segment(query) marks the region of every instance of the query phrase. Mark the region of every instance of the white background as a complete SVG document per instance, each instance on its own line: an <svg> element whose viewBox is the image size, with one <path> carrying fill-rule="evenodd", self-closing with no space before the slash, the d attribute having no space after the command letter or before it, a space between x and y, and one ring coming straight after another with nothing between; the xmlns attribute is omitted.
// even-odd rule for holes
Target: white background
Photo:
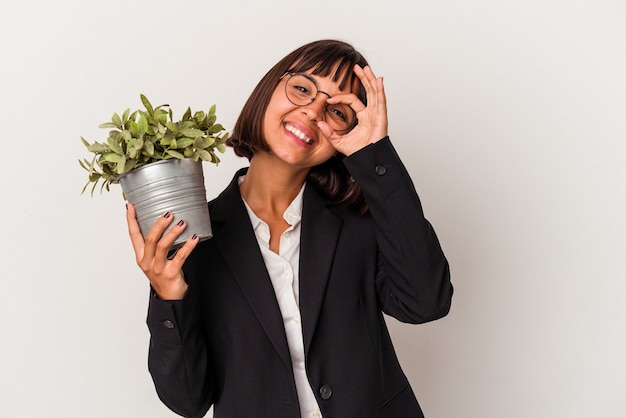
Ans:
<svg viewBox="0 0 626 418"><path fill-rule="evenodd" d="M155 104L169 103L179 117L188 105L197 111L218 104L218 120L230 130L253 86L276 61L303 43L322 38L337 38L351 42L367 56L377 74L384 76L389 105L391 138L409 169L450 262L456 291L450 316L430 324L412 327L389 320L399 357L428 418L626 417L626 72L626 4L622 0L440 1L320 0L316 2L111 0L106 2L22 0L5 2L0 13L0 98L2 225L1 264L0 417L168 417L173 415L157 400L146 366L148 334L145 324L148 284L136 266L125 228L124 205L119 188L106 195L78 195L87 177L76 161L87 156L79 137L103 141L107 132L96 127L123 109L140 107L139 94L144 93ZM209 198L214 197L245 162L227 154L219 167L204 166Z"/></svg>

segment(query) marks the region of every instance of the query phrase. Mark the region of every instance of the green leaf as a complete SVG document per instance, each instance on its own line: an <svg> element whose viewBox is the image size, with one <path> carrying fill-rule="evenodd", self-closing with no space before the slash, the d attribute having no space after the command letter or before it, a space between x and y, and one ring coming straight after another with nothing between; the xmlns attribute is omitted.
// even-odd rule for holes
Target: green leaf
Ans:
<svg viewBox="0 0 626 418"><path fill-rule="evenodd" d="M114 113L112 117L112 121L116 126L117 127L121 129L122 124L122 120L118 114L116 113Z"/></svg>
<svg viewBox="0 0 626 418"><path fill-rule="evenodd" d="M154 110L151 104L145 95L141 94L140 93L140 98L144 106L148 112L148 114L152 115L154 112Z"/></svg>
<svg viewBox="0 0 626 418"><path fill-rule="evenodd" d="M139 160L133 159L132 160L128 160L127 159L125 168L126 172L132 171L131 170L137 165L138 161Z"/></svg>
<svg viewBox="0 0 626 418"><path fill-rule="evenodd" d="M91 195L93 197L94 192L98 183L96 182L94 182L94 184L91 190L90 196Z"/></svg>
<svg viewBox="0 0 626 418"><path fill-rule="evenodd" d="M193 138L185 137L186 138L181 138L176 141L177 143L176 148L178 149L182 149L186 148L190 146L194 143L194 139Z"/></svg>
<svg viewBox="0 0 626 418"><path fill-rule="evenodd" d="M130 131L128 130L123 130L121 133L121 137L125 142L129 142L132 140L132 136Z"/></svg>
<svg viewBox="0 0 626 418"><path fill-rule="evenodd" d="M118 154L123 155L124 153L124 151L119 142L115 141L114 138L109 137L107 141L108 144L112 151Z"/></svg>
<svg viewBox="0 0 626 418"><path fill-rule="evenodd" d="M209 114L207 117L206 121L204 122L204 126L209 127L214 126L212 125L216 122L216 118L217 119L215 114Z"/></svg>
<svg viewBox="0 0 626 418"><path fill-rule="evenodd" d="M212 155L207 151L203 149L204 150L199 150L198 153L199 157L204 161L212 162Z"/></svg>
<svg viewBox="0 0 626 418"><path fill-rule="evenodd" d="M136 138L132 141L129 144L131 149L137 150L141 150L143 148L144 142L145 142L143 138L139 137L141 138Z"/></svg>
<svg viewBox="0 0 626 418"><path fill-rule="evenodd" d="M177 123L171 122L167 122L165 125L168 129L175 133L177 133L179 132L179 128Z"/></svg>
<svg viewBox="0 0 626 418"><path fill-rule="evenodd" d="M197 128L197 127L194 121L190 120L183 120L185 121L180 121L176 124L178 124L178 130L181 131L185 129L193 128Z"/></svg>
<svg viewBox="0 0 626 418"><path fill-rule="evenodd" d="M130 129L133 122L135 122L138 113L139 112L135 111L128 117L128 120L126 120L123 126L124 129Z"/></svg>
<svg viewBox="0 0 626 418"><path fill-rule="evenodd" d="M207 131L208 134L214 134L218 133L224 129L222 125L220 124L214 124L210 126Z"/></svg>
<svg viewBox="0 0 626 418"><path fill-rule="evenodd" d="M102 128L107 128L111 129L111 128L115 129L118 128L118 125L112 122L107 122L102 124L101 124L97 127Z"/></svg>
<svg viewBox="0 0 626 418"><path fill-rule="evenodd" d="M203 135L204 133L202 130L194 128L186 128L181 131L182 135L189 138L195 138Z"/></svg>
<svg viewBox="0 0 626 418"><path fill-rule="evenodd" d="M154 144L150 141L144 141L143 147L142 148L147 154L151 156L154 155Z"/></svg>
<svg viewBox="0 0 626 418"><path fill-rule="evenodd" d="M120 142L122 138L122 132L118 130L112 130L110 131L109 132L109 138L111 138L116 141Z"/></svg>
<svg viewBox="0 0 626 418"><path fill-rule="evenodd" d="M124 123L128 120L130 112L130 108L127 108L123 113L122 118L122 122Z"/></svg>
<svg viewBox="0 0 626 418"><path fill-rule="evenodd" d="M88 186L91 182L89 180L84 186L82 189L81 193L80 193L81 195L84 194L84 193Z"/></svg>
<svg viewBox="0 0 626 418"><path fill-rule="evenodd" d="M110 152L103 155L104 161L112 162L114 163L118 163L118 164L123 161L125 161L125 157L122 155L118 154L114 152Z"/></svg>
<svg viewBox="0 0 626 418"><path fill-rule="evenodd" d="M184 155L177 151L168 149L166 152L167 154L175 158L181 159L181 160L185 158Z"/></svg>
<svg viewBox="0 0 626 418"><path fill-rule="evenodd" d="M203 139L203 143L201 147L199 147L205 149L213 146L215 142L215 140L214 138L209 136Z"/></svg>
<svg viewBox="0 0 626 418"><path fill-rule="evenodd" d="M154 114L154 118L156 123L160 125L164 125L167 121L167 118L168 114L165 110L161 109L157 109Z"/></svg>
<svg viewBox="0 0 626 418"><path fill-rule="evenodd" d="M96 156L94 156L89 164L89 175L91 176L93 174L94 170L94 166L96 162ZM87 162L86 159L85 162Z"/></svg>
<svg viewBox="0 0 626 418"><path fill-rule="evenodd" d="M196 111L194 114L193 119L197 121L199 123L205 119L205 115L203 111Z"/></svg>
<svg viewBox="0 0 626 418"><path fill-rule="evenodd" d="M148 130L148 121L145 115L145 114L142 113L139 118L138 123L138 131L139 135L136 136L139 136L144 135Z"/></svg>
<svg viewBox="0 0 626 418"><path fill-rule="evenodd" d="M93 144L88 145L88 151L89 151L96 154L102 154L111 151L110 147L107 145L96 142Z"/></svg>
<svg viewBox="0 0 626 418"><path fill-rule="evenodd" d="M176 138L172 135L167 135L161 139L159 143L161 146L165 147L169 147L176 148Z"/></svg>
<svg viewBox="0 0 626 418"><path fill-rule="evenodd" d="M116 166L116 170L115 170L117 174L123 174L127 171L125 170L126 162L126 157L123 155L122 155Z"/></svg>

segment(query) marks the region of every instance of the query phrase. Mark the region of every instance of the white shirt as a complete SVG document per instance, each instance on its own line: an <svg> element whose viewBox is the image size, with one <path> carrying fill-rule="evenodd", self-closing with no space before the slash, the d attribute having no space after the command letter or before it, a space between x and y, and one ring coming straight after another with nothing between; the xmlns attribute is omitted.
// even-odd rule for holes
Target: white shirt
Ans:
<svg viewBox="0 0 626 418"><path fill-rule="evenodd" d="M269 226L257 216L243 199L268 272L270 277L281 312L288 343L302 418L318 418L322 417L318 404L306 374L301 319L299 307L299 261L301 222L304 186L283 214L283 218L290 226L281 234L278 255L269 248L270 234ZM238 179L240 184L243 180L243 176Z"/></svg>

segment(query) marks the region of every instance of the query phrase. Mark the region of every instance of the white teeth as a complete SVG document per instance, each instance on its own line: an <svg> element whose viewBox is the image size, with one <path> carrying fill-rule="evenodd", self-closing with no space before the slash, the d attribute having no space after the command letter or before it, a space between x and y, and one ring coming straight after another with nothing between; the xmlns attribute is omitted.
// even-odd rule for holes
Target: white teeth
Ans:
<svg viewBox="0 0 626 418"><path fill-rule="evenodd" d="M296 128L291 125L287 124L286 129L297 137L304 142L308 144L312 144L313 140L302 132Z"/></svg>

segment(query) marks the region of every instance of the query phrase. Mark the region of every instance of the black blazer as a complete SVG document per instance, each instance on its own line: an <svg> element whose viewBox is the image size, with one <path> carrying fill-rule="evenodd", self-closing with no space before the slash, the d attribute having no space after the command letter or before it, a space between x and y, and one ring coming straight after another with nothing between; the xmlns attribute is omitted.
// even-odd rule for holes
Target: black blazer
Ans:
<svg viewBox="0 0 626 418"><path fill-rule="evenodd" d="M422 412L396 357L383 316L384 312L404 322L420 323L440 318L448 313L452 294L448 265L432 227L424 218L419 200L409 176L389 140L385 138L343 160L351 174L364 191L370 214L360 215L346 207L328 205L309 183L305 188L301 230L300 271L300 305L307 373L324 418L423 417ZM161 301L151 297L147 321L151 333L149 367L159 396L166 405L178 414L189 417L202 417L213 404L215 418L266 417L301 417L282 316L237 184L245 169L235 175L231 183L209 206L214 237L199 244L183 268L190 288L182 301Z"/></svg>

